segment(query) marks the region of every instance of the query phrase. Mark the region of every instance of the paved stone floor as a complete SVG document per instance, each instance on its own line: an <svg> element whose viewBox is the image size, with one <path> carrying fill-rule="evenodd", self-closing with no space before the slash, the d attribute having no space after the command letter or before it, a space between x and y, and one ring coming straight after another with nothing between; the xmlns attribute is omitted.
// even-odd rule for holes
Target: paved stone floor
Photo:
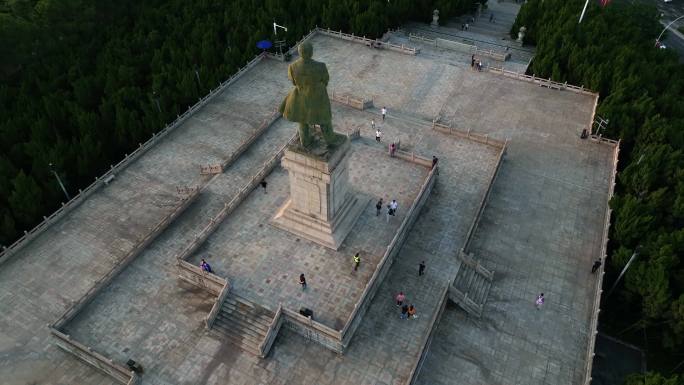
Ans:
<svg viewBox="0 0 684 385"><path fill-rule="evenodd" d="M439 114L444 121L511 141L507 157L472 247L483 263L497 271L489 303L479 324L464 319L463 312L450 306L444 314L420 378L420 383L574 383L583 369L592 281L586 270L597 253L611 165L609 148L577 139L579 132L590 123L593 97L543 88L488 73L479 73L424 57L370 49L354 43L317 35L313 40L316 58L327 63L331 76L330 89L373 98L377 107L388 106L388 120L381 125L386 140L400 139L404 148L440 157L441 173L434 190L345 355L339 356L286 331L279 337L269 358L261 361L221 343L205 333L201 321L209 309L210 299L179 284L167 260L195 233L218 206L235 192L266 157L250 150L220 179L215 179L196 202L138 260L81 315L102 322L97 342L117 359L139 354L145 355L145 384L327 384L400 384L406 380L431 314L437 308L436 294L459 268L453 254L462 244L495 162L494 149L432 132L426 122ZM266 59L117 177L114 183L94 195L0 267L0 378L7 384L105 384L113 382L55 347L44 326L58 318L71 301L77 300L129 250L142 235L170 211L176 185L207 183L198 174L199 165L224 158L239 146L280 101L289 88L285 63ZM420 319L401 322L390 297L402 288L419 309ZM122 308L127 324L107 323L107 298L125 298L128 292L141 296ZM293 133L292 126L276 125L253 147L274 150ZM370 109L337 126L361 124L363 136L370 137L370 118L380 120L377 109ZM548 294L547 306L536 315L530 304L538 290ZM415 278L418 261L427 260L428 276ZM69 326L81 331L79 317Z"/></svg>

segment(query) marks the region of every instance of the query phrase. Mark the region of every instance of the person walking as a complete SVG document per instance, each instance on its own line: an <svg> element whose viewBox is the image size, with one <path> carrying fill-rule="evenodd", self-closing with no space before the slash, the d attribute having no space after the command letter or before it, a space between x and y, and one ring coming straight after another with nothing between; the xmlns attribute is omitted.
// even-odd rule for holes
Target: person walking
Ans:
<svg viewBox="0 0 684 385"><path fill-rule="evenodd" d="M407 319L408 317L408 312L409 308L408 305L403 305L401 308L400 320L401 319Z"/></svg>
<svg viewBox="0 0 684 385"><path fill-rule="evenodd" d="M414 319L418 317L416 313L418 312L412 303L408 308L408 317L410 318L414 318Z"/></svg>
<svg viewBox="0 0 684 385"><path fill-rule="evenodd" d="M438 162L438 158L435 156L433 156L432 159L432 167L430 168L434 169Z"/></svg>
<svg viewBox="0 0 684 385"><path fill-rule="evenodd" d="M378 202L377 201L375 208L376 206L376 216L379 216L381 212L383 204L383 200L381 197Z"/></svg>
<svg viewBox="0 0 684 385"><path fill-rule="evenodd" d="M265 179L260 182L260 186L261 186L264 192L265 195L267 193L266 186L267 188L267 183Z"/></svg>
<svg viewBox="0 0 684 385"><path fill-rule="evenodd" d="M493 13L490 13L489 22L492 23L494 19L494 17Z"/></svg>
<svg viewBox="0 0 684 385"><path fill-rule="evenodd" d="M474 54L471 57L471 70L474 70L475 64L476 62Z"/></svg>
<svg viewBox="0 0 684 385"><path fill-rule="evenodd" d="M302 272L299 277L299 283L301 286L303 291L304 290L307 288L306 278L305 280L305 276Z"/></svg>
<svg viewBox="0 0 684 385"><path fill-rule="evenodd" d="M371 122L371 126L372 130L376 130L376 125L374 121L374 119L372 119Z"/></svg>
<svg viewBox="0 0 684 385"><path fill-rule="evenodd" d="M378 127L375 132L375 138L377 142L381 142L381 137L382 133Z"/></svg>
<svg viewBox="0 0 684 385"><path fill-rule="evenodd" d="M395 298L397 306L402 306L403 303L405 299L405 297L404 293L400 291Z"/></svg>
<svg viewBox="0 0 684 385"><path fill-rule="evenodd" d="M393 141L389 146L389 153L390 157L394 157L396 150L396 145Z"/></svg>
<svg viewBox="0 0 684 385"><path fill-rule="evenodd" d="M386 207L387 207L386 220L388 224L389 222L390 216L392 215L392 211L391 206L389 203Z"/></svg>
<svg viewBox="0 0 684 385"><path fill-rule="evenodd" d="M391 203L390 202L390 207L391 211L390 215L395 216L398 208L398 204L396 200L397 199L393 199Z"/></svg>
<svg viewBox="0 0 684 385"><path fill-rule="evenodd" d="M601 259L597 259L592 266L591 273L592 271L592 274L596 272L602 264Z"/></svg>
<svg viewBox="0 0 684 385"><path fill-rule="evenodd" d="M536 309L539 310L540 310L545 300L544 293L541 293L537 298L535 302Z"/></svg>
<svg viewBox="0 0 684 385"><path fill-rule="evenodd" d="M205 259L201 259L201 261L200 266L202 270L209 273L213 273L213 271L211 267L206 261Z"/></svg>
<svg viewBox="0 0 684 385"><path fill-rule="evenodd" d="M385 120L386 115L387 111L387 108L383 106L381 110L382 118L383 123Z"/></svg>
<svg viewBox="0 0 684 385"><path fill-rule="evenodd" d="M425 261L421 261L419 265L418 275L421 276L424 274L425 269L426 265L425 266Z"/></svg>
<svg viewBox="0 0 684 385"><path fill-rule="evenodd" d="M361 261L360 254L358 251L353 257L354 267L354 271L357 271L359 267Z"/></svg>

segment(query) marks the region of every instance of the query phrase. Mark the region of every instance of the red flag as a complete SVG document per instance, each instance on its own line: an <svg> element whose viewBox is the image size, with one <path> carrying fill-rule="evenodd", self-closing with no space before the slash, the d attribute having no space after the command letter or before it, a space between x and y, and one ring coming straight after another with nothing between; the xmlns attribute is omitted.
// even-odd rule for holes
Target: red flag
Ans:
<svg viewBox="0 0 684 385"><path fill-rule="evenodd" d="M600 4L602 8L603 7L607 6L610 2L610 0L599 0L599 4Z"/></svg>

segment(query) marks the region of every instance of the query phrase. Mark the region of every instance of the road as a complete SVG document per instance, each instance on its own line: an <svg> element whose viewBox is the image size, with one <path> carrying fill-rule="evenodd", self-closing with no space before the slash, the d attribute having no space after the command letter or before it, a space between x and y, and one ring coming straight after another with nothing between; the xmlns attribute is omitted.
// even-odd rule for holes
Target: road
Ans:
<svg viewBox="0 0 684 385"><path fill-rule="evenodd" d="M662 0L636 0L643 3L654 4L661 14L661 23L664 27L673 20L680 16L684 15L684 0L673 0L672 2L666 3ZM677 51L680 58L680 62L684 62L684 34L680 33L678 34L673 31L678 27L684 26L684 19L682 19L672 25L669 30L664 39L661 39L667 48Z"/></svg>

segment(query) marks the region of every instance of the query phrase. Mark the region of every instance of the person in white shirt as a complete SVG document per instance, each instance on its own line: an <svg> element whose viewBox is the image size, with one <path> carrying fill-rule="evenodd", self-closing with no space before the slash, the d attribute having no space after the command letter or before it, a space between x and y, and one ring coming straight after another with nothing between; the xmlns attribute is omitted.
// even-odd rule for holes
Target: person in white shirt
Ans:
<svg viewBox="0 0 684 385"><path fill-rule="evenodd" d="M381 136L382 134L380 130L378 129L376 129L375 137L377 142L381 142Z"/></svg>
<svg viewBox="0 0 684 385"><path fill-rule="evenodd" d="M383 123L385 120L386 115L387 111L386 107L383 107L381 110L382 118Z"/></svg>

